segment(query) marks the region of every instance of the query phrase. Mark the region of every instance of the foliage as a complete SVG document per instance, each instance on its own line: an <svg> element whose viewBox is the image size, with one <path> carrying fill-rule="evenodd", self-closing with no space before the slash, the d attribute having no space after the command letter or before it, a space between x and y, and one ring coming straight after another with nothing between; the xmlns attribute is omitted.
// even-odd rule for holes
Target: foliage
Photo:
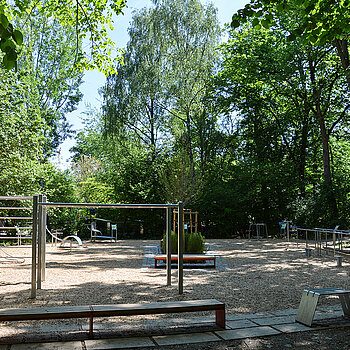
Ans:
<svg viewBox="0 0 350 350"><path fill-rule="evenodd" d="M33 1L31 0L16 0L14 3L6 0L0 0L0 29L1 51L5 53L3 60L3 65L8 69L13 68L17 61L17 56L23 42L23 35L21 31L14 28L13 23L20 19L26 20L36 11L40 12L48 21L57 19L62 26L74 28L76 39L75 68L79 70L88 69L92 70L96 68L103 72L107 75L115 72L115 66L117 62L121 61L121 51L117 57L113 58L112 55L114 44L108 36L108 29L113 30L112 21L112 15L115 14L119 15L126 4L126 0L114 0L109 2L102 0L77 0L74 2L66 0ZM78 44L87 37L90 45L89 53L82 50Z"/></svg>
<svg viewBox="0 0 350 350"><path fill-rule="evenodd" d="M22 30L25 35L24 44L21 54L18 58L18 66L19 76L25 76L31 91L35 92L35 102L38 106L38 110L46 122L47 127L45 131L46 141L44 148L44 152L45 156L50 155L58 146L62 141L72 134L70 125L67 123L66 114L75 110L82 97L79 87L82 82L82 74L77 72L73 69L76 46L77 45L74 30L67 26L62 26L57 19L49 20L44 17L39 11L33 10L30 17L27 21L18 21L18 27Z"/></svg>
<svg viewBox="0 0 350 350"><path fill-rule="evenodd" d="M284 0L283 2L275 0L252 0L245 7L233 15L231 26L234 28L239 28L240 24L252 20L252 25L259 29L262 27L269 28L276 19L280 13L285 14L290 18L294 17L297 13L298 20L290 30L288 38L291 41L298 37L302 37L307 41L315 45L331 44L335 47L344 70L347 74L347 82L350 87L350 77L348 73L349 65L349 53L348 46L350 9L350 5L348 1L326 0Z"/></svg>
<svg viewBox="0 0 350 350"><path fill-rule="evenodd" d="M37 106L33 103L28 84L24 81L18 81L18 75L12 72L1 70L0 75L0 169L0 181L1 193L6 194L24 194L29 193L39 188L38 175L40 165L39 161L41 157L44 138L44 121L37 112Z"/></svg>
<svg viewBox="0 0 350 350"><path fill-rule="evenodd" d="M205 250L205 238L200 232L196 233L189 233L185 232L184 241L184 254L203 254ZM178 234L171 232L171 254L178 254ZM161 243L161 250L163 254L166 252L166 234L164 234Z"/></svg>

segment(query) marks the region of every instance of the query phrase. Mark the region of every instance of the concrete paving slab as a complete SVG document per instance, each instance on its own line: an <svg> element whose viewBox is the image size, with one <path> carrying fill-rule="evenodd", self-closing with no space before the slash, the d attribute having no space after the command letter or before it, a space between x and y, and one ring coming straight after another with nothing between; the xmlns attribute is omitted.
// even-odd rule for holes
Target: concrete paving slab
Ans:
<svg viewBox="0 0 350 350"><path fill-rule="evenodd" d="M93 340L86 340L85 342L86 350L119 349L136 348L155 347L155 345L149 337L131 337L129 338L103 339Z"/></svg>
<svg viewBox="0 0 350 350"><path fill-rule="evenodd" d="M297 332L308 331L313 330L313 328L305 326L305 325L298 323L292 323L288 324L274 325L273 327L278 330L284 333L292 333Z"/></svg>
<svg viewBox="0 0 350 350"><path fill-rule="evenodd" d="M287 316L296 315L298 311L297 309L288 309L284 310L280 310L272 312L270 313L276 316Z"/></svg>
<svg viewBox="0 0 350 350"><path fill-rule="evenodd" d="M328 312L324 312L316 313L314 317L314 320L320 320L324 319L340 317L344 316L344 314L342 310L338 310L340 311Z"/></svg>
<svg viewBox="0 0 350 350"><path fill-rule="evenodd" d="M272 313L264 312L258 312L260 313L250 314L243 314L244 316L244 318L250 319L261 318L270 317L274 315Z"/></svg>
<svg viewBox="0 0 350 350"><path fill-rule="evenodd" d="M246 316L246 314L237 314L235 315L226 315L226 320L229 321L233 321L240 320L249 319Z"/></svg>
<svg viewBox="0 0 350 350"><path fill-rule="evenodd" d="M263 326L267 325L266 326L281 324L295 323L295 316L293 315L289 316L284 316L276 317L278 316L266 318L257 318L252 320L259 325Z"/></svg>
<svg viewBox="0 0 350 350"><path fill-rule="evenodd" d="M70 342L62 342L40 343L29 343L17 344L13 344L10 349L13 350L81 350L83 349L82 344L80 341L74 341Z"/></svg>
<svg viewBox="0 0 350 350"><path fill-rule="evenodd" d="M201 333L179 334L174 335L156 336L153 337L153 339L159 346L176 345L196 343L203 343L216 341L220 341L221 339L211 332L205 332Z"/></svg>
<svg viewBox="0 0 350 350"><path fill-rule="evenodd" d="M274 335L280 334L282 333L277 330L267 326L260 326L262 327L257 327L241 329L218 331L214 333L225 340L231 340L249 338L254 337L258 337Z"/></svg>
<svg viewBox="0 0 350 350"><path fill-rule="evenodd" d="M65 324L58 324L56 325L37 325L30 329L28 329L28 332L33 333L41 333L60 332L73 332L80 331L80 329L78 325L74 324L69 325Z"/></svg>
<svg viewBox="0 0 350 350"><path fill-rule="evenodd" d="M234 321L226 321L226 326L231 329L238 329L243 328L256 327L257 325L257 324L249 320L238 320Z"/></svg>

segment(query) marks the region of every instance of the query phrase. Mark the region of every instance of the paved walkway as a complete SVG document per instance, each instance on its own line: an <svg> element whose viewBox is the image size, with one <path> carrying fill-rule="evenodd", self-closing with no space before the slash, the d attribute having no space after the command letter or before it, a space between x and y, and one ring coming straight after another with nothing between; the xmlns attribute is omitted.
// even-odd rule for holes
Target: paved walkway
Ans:
<svg viewBox="0 0 350 350"><path fill-rule="evenodd" d="M221 330L214 326L215 322L214 317L181 318L177 317L143 321L141 328L131 336L133 327L124 323L110 321L94 323L95 334L95 340L86 340L88 325L83 323L81 325L75 324L62 324L54 327L47 325L35 325L28 330L28 325L24 326L19 325L15 330L24 332L20 337L21 343L5 344L0 344L0 350L60 349L61 350L70 349L89 350L138 348L143 349L155 349L169 345L183 345L225 341L271 336L286 333L301 332L315 330L315 327L310 328L295 322L296 309L284 310L266 313L247 314L227 315L226 330ZM343 313L340 306L319 307L314 320L325 323L340 322L342 326L350 324L341 320ZM85 335L81 340L37 342L32 342L33 338L29 339L25 337L36 332L38 339L49 339L46 335L55 332L56 336L55 340L64 339L64 332L76 332ZM115 338L104 338L112 333ZM79 339L79 336L75 335L70 339ZM316 329L324 328L321 326Z"/></svg>

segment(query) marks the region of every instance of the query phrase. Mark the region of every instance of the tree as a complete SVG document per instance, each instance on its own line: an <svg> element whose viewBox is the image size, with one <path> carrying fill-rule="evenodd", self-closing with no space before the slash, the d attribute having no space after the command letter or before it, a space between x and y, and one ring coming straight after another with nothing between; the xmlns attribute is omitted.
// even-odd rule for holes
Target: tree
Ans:
<svg viewBox="0 0 350 350"><path fill-rule="evenodd" d="M332 44L336 49L347 78L348 85L350 86L348 38L350 27L349 21L350 15L350 4L348 1L328 0L284 0L283 2L275 0L251 0L250 3L233 15L231 24L233 28L238 28L241 23L245 23L251 17L253 26L261 26L268 28L272 23L278 13L286 13L291 16L296 13L298 14L298 21L295 26L290 32L289 39L293 40L299 35L309 42L316 45L322 45L326 43Z"/></svg>
<svg viewBox="0 0 350 350"><path fill-rule="evenodd" d="M126 0L113 0L109 2L104 0L77 0L73 2L68 0L51 0L47 1L19 0L12 2L5 0L0 0L0 48L4 55L2 64L8 69L13 68L17 61L18 53L23 42L23 35L21 31L14 28L13 22L20 19L28 20L33 12L38 11L42 13L47 20L57 19L62 26L68 26L75 29L76 41L75 67L79 70L88 69L98 69L106 74L114 73L116 63L122 59L120 50L117 57L112 58L113 43L107 34L107 29L113 29L112 22L112 17L113 13L119 15L126 4ZM79 44L84 38L88 38L90 45L90 58L87 52L81 50Z"/></svg>
<svg viewBox="0 0 350 350"><path fill-rule="evenodd" d="M73 111L75 109L82 97L79 87L82 82L82 73L76 72L73 67L75 58L76 42L74 29L60 24L57 19L49 20L41 13L34 9L29 19L25 22L18 22L18 26L25 35L23 49L18 59L18 70L22 79L26 79L30 85L30 89L37 97L38 109L45 120L48 127L45 133L47 141L45 145L44 155L49 155L56 149L61 142L71 134L70 127L66 120L66 114Z"/></svg>
<svg viewBox="0 0 350 350"><path fill-rule="evenodd" d="M104 100L104 113L107 131L114 133L120 140L134 137L151 152L154 160L160 152L159 145L164 149L173 139L176 145L174 151L185 150L185 162L181 163L188 165L193 185L196 180L195 171L194 138L199 130L197 126L206 124L199 121L206 113L205 100L217 58L215 48L219 41L220 32L214 7L210 4L204 8L197 0L165 1L154 1L154 8L144 9L134 15L132 24L129 30L130 38L125 54L125 66L117 68L120 74L109 77L106 85L102 92Z"/></svg>
<svg viewBox="0 0 350 350"><path fill-rule="evenodd" d="M302 45L299 39L292 42L286 41L286 29L276 24L273 31L266 29L255 29L247 25L239 31L232 31L228 43L223 45L223 68L218 77L218 89L221 94L220 100L224 111L229 112L235 109L242 118L239 124L240 132L244 139L246 153L257 169L268 168L267 163L275 163L277 167L284 167L287 172L298 174L296 182L293 178L283 191L293 190L293 183L299 187L299 195L306 198L306 190L313 174L306 176L305 171L310 172L309 162L319 163L319 157L311 158L317 149L322 149L323 181L328 194L326 198L332 218L338 218L338 209L333 186L329 148L331 136L335 129L346 124L349 101L348 95L344 90L345 78L335 54L329 45L320 46ZM270 182L265 188L272 187L270 179L263 180L260 174L262 182ZM269 169L270 176L274 177ZM284 19L279 19L279 24Z"/></svg>
<svg viewBox="0 0 350 350"><path fill-rule="evenodd" d="M43 119L38 112L36 104L32 100L32 95L27 91L30 91L28 84L18 79L18 74L8 71L0 70L0 161L0 185L2 194L23 194L30 193L34 190L39 188L39 175L40 165L39 161L42 154L42 147L45 141L44 134L45 127Z"/></svg>

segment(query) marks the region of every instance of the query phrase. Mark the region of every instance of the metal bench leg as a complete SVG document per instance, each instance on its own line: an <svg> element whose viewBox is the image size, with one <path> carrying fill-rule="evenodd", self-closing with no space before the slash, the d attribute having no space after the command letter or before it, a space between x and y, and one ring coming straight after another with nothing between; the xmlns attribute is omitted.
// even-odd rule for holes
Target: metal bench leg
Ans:
<svg viewBox="0 0 350 350"><path fill-rule="evenodd" d="M90 317L89 320L89 339L94 339L93 328L93 310L92 306L89 306L89 307L91 311Z"/></svg>
<svg viewBox="0 0 350 350"><path fill-rule="evenodd" d="M348 294L342 294L344 295L339 295L339 297L342 307L344 315L350 317L350 298Z"/></svg>
<svg viewBox="0 0 350 350"><path fill-rule="evenodd" d="M225 309L221 310L216 310L216 324L220 327L224 329L225 329Z"/></svg>
<svg viewBox="0 0 350 350"><path fill-rule="evenodd" d="M304 291L301 299L296 318L296 321L303 324L307 326L311 326L313 320L317 305L319 297L319 295L305 291Z"/></svg>

